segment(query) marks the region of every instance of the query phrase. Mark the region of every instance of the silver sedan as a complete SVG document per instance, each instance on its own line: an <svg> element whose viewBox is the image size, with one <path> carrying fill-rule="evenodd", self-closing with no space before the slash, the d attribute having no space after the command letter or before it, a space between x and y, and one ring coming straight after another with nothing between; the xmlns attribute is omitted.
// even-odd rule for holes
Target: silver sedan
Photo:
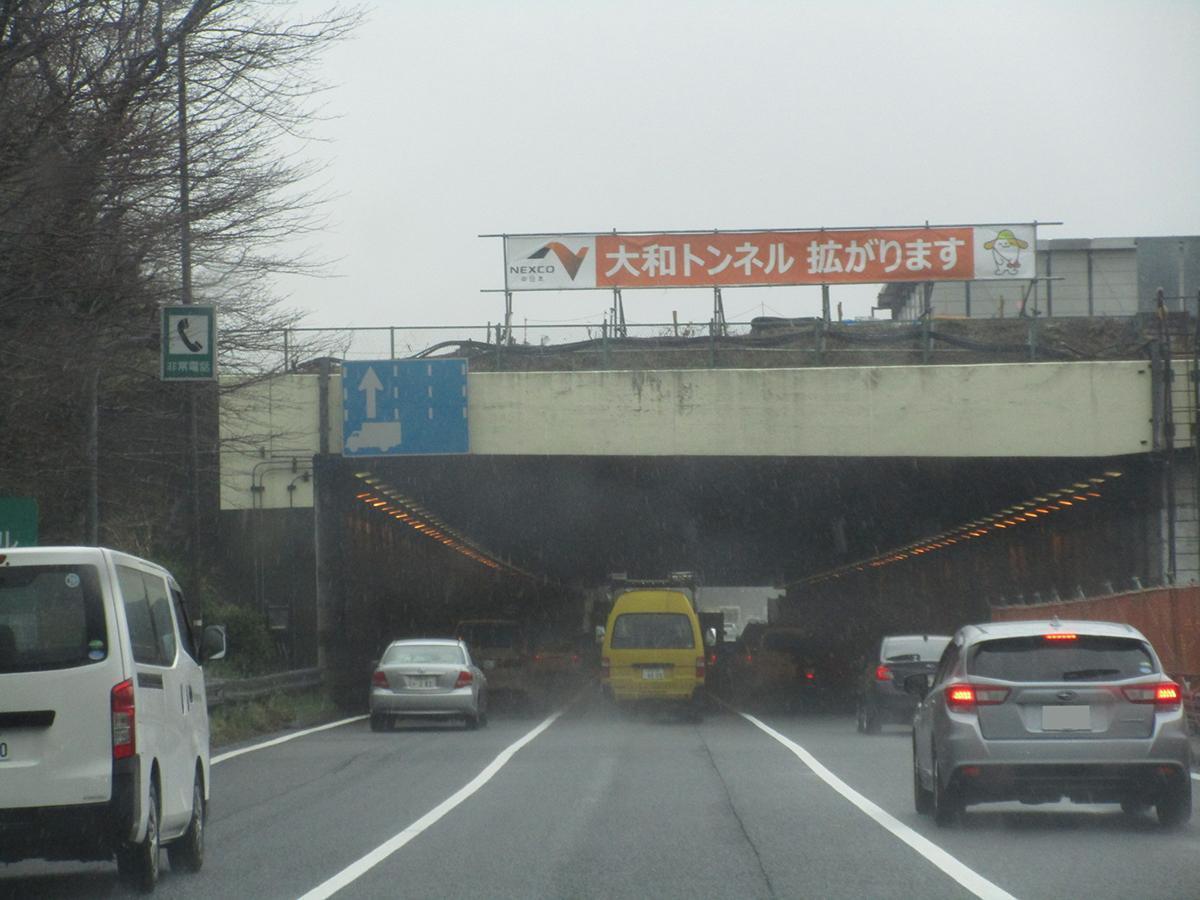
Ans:
<svg viewBox="0 0 1200 900"><path fill-rule="evenodd" d="M372 676L370 695L370 726L373 731L383 731L400 717L462 719L471 730L487 724L487 683L483 672L472 660L467 646L461 641L453 639L411 639L392 642L385 651Z"/></svg>

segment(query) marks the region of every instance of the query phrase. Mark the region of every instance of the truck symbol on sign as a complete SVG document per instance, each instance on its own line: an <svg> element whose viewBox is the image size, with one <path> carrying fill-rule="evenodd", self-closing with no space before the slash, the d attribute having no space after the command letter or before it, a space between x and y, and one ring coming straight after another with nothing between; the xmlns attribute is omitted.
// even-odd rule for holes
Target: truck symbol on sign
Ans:
<svg viewBox="0 0 1200 900"><path fill-rule="evenodd" d="M346 442L346 449L355 452L366 449L376 449L382 452L390 450L402 444L402 434L401 423L397 421L389 422L364 422L361 428L351 433Z"/></svg>

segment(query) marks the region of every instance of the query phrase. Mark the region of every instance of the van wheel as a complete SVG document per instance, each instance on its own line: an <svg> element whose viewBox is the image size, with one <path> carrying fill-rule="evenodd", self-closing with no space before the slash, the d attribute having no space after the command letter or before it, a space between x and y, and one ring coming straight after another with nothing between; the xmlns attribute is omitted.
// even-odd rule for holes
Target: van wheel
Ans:
<svg viewBox="0 0 1200 900"><path fill-rule="evenodd" d="M144 893L151 893L156 885L159 873L159 804L157 787L152 779L148 796L147 831L142 843L122 846L117 852L118 873L121 877Z"/></svg>
<svg viewBox="0 0 1200 900"><path fill-rule="evenodd" d="M204 831L206 815L206 809L200 775L197 773L194 783L192 803L192 815L187 830L181 838L167 847L168 859L173 870L184 870L194 873L201 871L204 860Z"/></svg>

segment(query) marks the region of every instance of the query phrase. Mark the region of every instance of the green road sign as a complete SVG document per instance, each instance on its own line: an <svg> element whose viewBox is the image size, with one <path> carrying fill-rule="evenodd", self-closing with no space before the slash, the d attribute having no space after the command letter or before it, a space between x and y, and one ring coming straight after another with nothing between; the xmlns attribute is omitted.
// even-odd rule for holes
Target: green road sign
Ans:
<svg viewBox="0 0 1200 900"><path fill-rule="evenodd" d="M216 356L216 307L191 304L164 307L162 311L161 380L168 381L212 380L217 377Z"/></svg>
<svg viewBox="0 0 1200 900"><path fill-rule="evenodd" d="M0 497L0 548L8 548L22 546L33 546L37 545L38 529L38 504L34 498L24 497Z"/></svg>

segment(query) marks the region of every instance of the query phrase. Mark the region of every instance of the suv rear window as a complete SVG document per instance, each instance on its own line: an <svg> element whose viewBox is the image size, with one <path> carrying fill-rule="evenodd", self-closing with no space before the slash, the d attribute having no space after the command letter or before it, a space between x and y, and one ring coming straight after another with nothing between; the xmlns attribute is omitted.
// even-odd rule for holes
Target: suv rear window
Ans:
<svg viewBox="0 0 1200 900"><path fill-rule="evenodd" d="M1153 673L1156 669L1151 654L1141 641L1127 638L1080 635L1074 640L1048 640L1041 635L993 640L978 644L968 660L968 674L1017 682L1103 681L1132 678Z"/></svg>
<svg viewBox="0 0 1200 900"><path fill-rule="evenodd" d="M8 673L71 668L106 659L108 645L98 573L93 565L44 565L0 568L0 672Z"/></svg>
<svg viewBox="0 0 1200 900"><path fill-rule="evenodd" d="M610 645L612 649L687 649L696 647L690 619L685 614L671 613L627 613L618 616L614 623Z"/></svg>

